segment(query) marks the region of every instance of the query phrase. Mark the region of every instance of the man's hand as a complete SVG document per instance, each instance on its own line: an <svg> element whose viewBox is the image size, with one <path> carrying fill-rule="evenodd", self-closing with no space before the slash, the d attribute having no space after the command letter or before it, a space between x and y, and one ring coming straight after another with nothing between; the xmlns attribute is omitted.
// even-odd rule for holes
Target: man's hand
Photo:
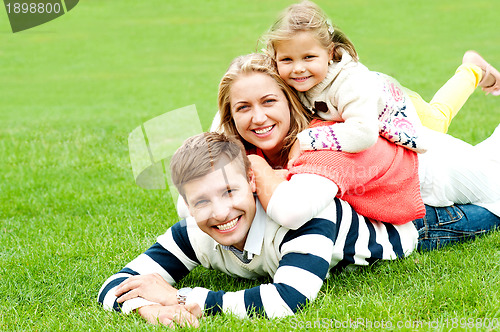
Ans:
<svg viewBox="0 0 500 332"><path fill-rule="evenodd" d="M150 323L156 325L161 324L173 328L177 326L184 327L199 327L199 319L202 315L202 311L198 304L194 303L187 305L182 305L178 304L166 306L158 305L149 305L141 307L137 311L140 315Z"/></svg>
<svg viewBox="0 0 500 332"><path fill-rule="evenodd" d="M120 303L133 298L140 297L153 302L159 303L165 306L177 304L177 289L173 287L158 274L154 274L134 276L127 279L118 286L114 295L118 297L117 302Z"/></svg>

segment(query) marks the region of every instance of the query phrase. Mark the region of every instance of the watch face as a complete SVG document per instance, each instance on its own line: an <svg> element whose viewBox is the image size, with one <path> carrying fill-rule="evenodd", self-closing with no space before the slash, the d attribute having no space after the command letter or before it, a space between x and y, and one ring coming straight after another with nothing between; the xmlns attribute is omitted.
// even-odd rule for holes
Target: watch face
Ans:
<svg viewBox="0 0 500 332"><path fill-rule="evenodd" d="M181 296L186 296L193 290L190 288L180 288L182 289L178 290L178 294Z"/></svg>
<svg viewBox="0 0 500 332"><path fill-rule="evenodd" d="M191 288L182 288L177 291L177 299L179 304L185 304L187 296L192 290Z"/></svg>

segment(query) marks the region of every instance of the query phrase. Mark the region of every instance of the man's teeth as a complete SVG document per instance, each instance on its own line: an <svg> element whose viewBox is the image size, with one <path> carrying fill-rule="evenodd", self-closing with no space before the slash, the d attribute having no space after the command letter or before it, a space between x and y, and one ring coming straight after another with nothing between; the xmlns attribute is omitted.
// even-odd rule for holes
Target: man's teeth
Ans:
<svg viewBox="0 0 500 332"><path fill-rule="evenodd" d="M268 127L263 129L259 129L257 130L256 128L255 132L258 134L264 134L270 131L273 127L274 126L270 126Z"/></svg>
<svg viewBox="0 0 500 332"><path fill-rule="evenodd" d="M217 225L216 227L220 230L224 230L222 231L229 229L233 227L237 224L238 220L239 217L236 218L229 222L221 225Z"/></svg>

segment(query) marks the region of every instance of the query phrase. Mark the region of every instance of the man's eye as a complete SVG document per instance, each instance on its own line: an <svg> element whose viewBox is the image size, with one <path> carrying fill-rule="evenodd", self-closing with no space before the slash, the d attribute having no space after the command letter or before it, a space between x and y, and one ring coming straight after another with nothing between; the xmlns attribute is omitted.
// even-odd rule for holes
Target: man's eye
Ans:
<svg viewBox="0 0 500 332"><path fill-rule="evenodd" d="M225 191L225 195L226 195L230 196L236 192L236 190L234 189L228 189Z"/></svg>
<svg viewBox="0 0 500 332"><path fill-rule="evenodd" d="M194 206L197 208L203 207L204 206L208 204L208 200L199 200L201 201L197 201Z"/></svg>

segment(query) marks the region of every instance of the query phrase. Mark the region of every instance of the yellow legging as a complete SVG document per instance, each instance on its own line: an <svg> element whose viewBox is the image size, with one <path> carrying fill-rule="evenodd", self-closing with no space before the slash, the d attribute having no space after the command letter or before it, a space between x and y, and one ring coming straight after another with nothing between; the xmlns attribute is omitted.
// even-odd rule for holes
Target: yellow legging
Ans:
<svg viewBox="0 0 500 332"><path fill-rule="evenodd" d="M446 133L453 117L455 116L473 92L477 87L482 77L482 71L480 67L472 64L461 64L455 73L438 91L429 103L425 102L419 94L411 90L405 89L415 107L419 117L423 125L436 131Z"/></svg>

